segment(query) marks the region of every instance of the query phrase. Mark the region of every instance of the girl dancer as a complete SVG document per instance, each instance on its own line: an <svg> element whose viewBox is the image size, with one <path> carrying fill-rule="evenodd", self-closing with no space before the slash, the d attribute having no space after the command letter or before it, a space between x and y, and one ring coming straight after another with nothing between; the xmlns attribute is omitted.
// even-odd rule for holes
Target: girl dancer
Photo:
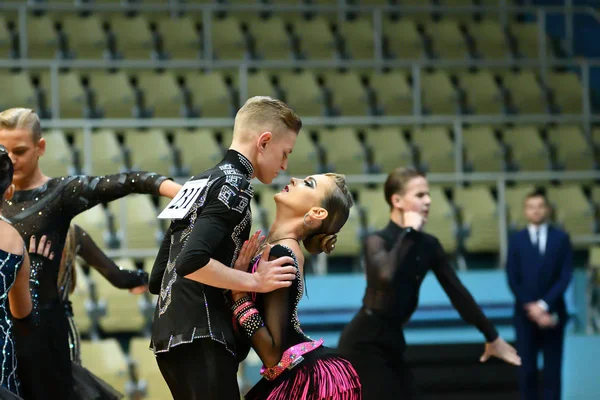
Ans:
<svg viewBox="0 0 600 400"><path fill-rule="evenodd" d="M20 392L20 385L17 375L17 368L16 351L13 339L13 323L10 318L11 314L17 329L22 325L27 326L25 319L30 315L32 307L29 289L29 258L25 249L23 241L18 232L0 215L0 268L2 279L0 279L0 345L2 349L0 353L0 399L17 399ZM15 187L11 185L13 174L13 165L5 148L0 145L0 195L4 199L11 199Z"/></svg>
<svg viewBox="0 0 600 400"><path fill-rule="evenodd" d="M297 305L303 294L303 274L304 258L299 243L302 239L306 249L313 254L330 253L335 247L336 235L346 222L353 202L343 175L334 174L313 175L303 180L293 178L283 191L275 195L276 214L262 255L257 255L250 264L251 269L256 266L261 258L288 256L293 258L298 274L291 287L264 294L232 293L235 324L246 336L264 364L261 374L264 378L245 395L247 400L267 399L272 400L302 399L307 400L357 400L361 398L360 385L356 372L349 362L324 346L322 340L315 341L306 336L301 330L297 315ZM246 271L258 240L258 232L244 245L235 265L236 269Z"/></svg>

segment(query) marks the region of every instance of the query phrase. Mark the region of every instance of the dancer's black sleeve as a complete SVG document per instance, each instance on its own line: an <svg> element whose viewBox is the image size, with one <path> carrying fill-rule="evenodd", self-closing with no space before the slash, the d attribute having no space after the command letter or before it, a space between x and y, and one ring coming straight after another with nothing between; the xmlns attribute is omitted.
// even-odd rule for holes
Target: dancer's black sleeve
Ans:
<svg viewBox="0 0 600 400"><path fill-rule="evenodd" d="M158 174L146 172L130 172L103 176L80 176L73 180L66 186L62 195L62 204L64 212L73 217L80 213L101 203L110 202L134 193L155 195L159 195L159 190L161 183L170 178Z"/></svg>
<svg viewBox="0 0 600 400"><path fill-rule="evenodd" d="M130 289L147 284L148 280L148 274L142 270L134 270L122 269L118 266L101 250L87 233L87 232L77 225L72 226L75 234L76 246L78 254L89 265L101 274L114 286L120 289Z"/></svg>
<svg viewBox="0 0 600 400"><path fill-rule="evenodd" d="M244 218L250 218L246 211L250 206L251 195L227 181L225 176L213 184L208 192L204 208L195 221L190 235L176 261L175 268L178 275L185 276L206 266L212 257L216 254L219 247L226 238L233 238L236 231ZM243 243L238 243L238 250ZM241 174L239 179L245 179ZM248 224L252 222L247 220ZM233 261L236 258L234 254Z"/></svg>
<svg viewBox="0 0 600 400"><path fill-rule="evenodd" d="M435 263L432 268L437 278L450 300L452 304L457 310L465 322L475 326L482 332L485 337L487 342L491 342L498 338L498 333L495 327L484 314L467 289L466 289L449 263L445 252L440 242L436 238L434 244L428 251L432 251L434 254Z"/></svg>
<svg viewBox="0 0 600 400"><path fill-rule="evenodd" d="M296 278L291 286L287 288L283 288L269 293L259 295L263 298L264 309L261 316L263 319L265 326L257 331L251 338L252 346L266 367L274 367L280 360L285 350L286 338L286 333L291 320L292 312L292 308L294 304L294 296L299 295L298 287L300 276L299 271ZM275 259L281 257L288 256L296 260L294 253L287 248L279 245L274 245L270 252L270 259ZM297 261L295 266L298 268Z"/></svg>
<svg viewBox="0 0 600 400"><path fill-rule="evenodd" d="M158 252L150 275L149 284L149 292L156 295L160 293L163 276L169 259L170 250L172 233L170 226L164 237Z"/></svg>

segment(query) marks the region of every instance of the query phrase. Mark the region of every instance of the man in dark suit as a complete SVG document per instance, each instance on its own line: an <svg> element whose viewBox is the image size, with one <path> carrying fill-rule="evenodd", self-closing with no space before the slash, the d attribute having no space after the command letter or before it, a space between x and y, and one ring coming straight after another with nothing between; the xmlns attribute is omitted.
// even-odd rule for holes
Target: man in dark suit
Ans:
<svg viewBox="0 0 600 400"><path fill-rule="evenodd" d="M549 209L547 200L543 193L535 192L525 196L524 212L529 223L527 228L516 233L510 238L509 243L506 267L509 285L515 297L515 326L518 352L522 359L522 365L519 370L519 382L522 400L538 400L537 360L539 351L543 351L544 362L543 377L543 400L561 399L561 379L563 348L565 327L568 317L564 296L572 277L572 251L568 233L549 225L546 221Z"/></svg>

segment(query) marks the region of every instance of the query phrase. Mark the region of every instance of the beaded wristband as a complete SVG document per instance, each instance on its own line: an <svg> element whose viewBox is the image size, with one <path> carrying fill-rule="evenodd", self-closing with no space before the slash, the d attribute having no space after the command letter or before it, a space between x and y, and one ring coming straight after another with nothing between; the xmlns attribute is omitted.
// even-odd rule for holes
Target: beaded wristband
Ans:
<svg viewBox="0 0 600 400"><path fill-rule="evenodd" d="M251 315L244 320L243 325L241 322L240 324L244 330L249 339L260 329L260 328L264 326L264 323L258 312L256 312Z"/></svg>
<svg viewBox="0 0 600 400"><path fill-rule="evenodd" d="M235 301L231 307L231 310L234 312L239 307L246 302L251 302L251 298L247 295L246 295Z"/></svg>
<svg viewBox="0 0 600 400"><path fill-rule="evenodd" d="M236 308L234 309L233 313L234 315L238 315L244 312L249 309L254 307L254 303L250 302L251 301L246 301Z"/></svg>

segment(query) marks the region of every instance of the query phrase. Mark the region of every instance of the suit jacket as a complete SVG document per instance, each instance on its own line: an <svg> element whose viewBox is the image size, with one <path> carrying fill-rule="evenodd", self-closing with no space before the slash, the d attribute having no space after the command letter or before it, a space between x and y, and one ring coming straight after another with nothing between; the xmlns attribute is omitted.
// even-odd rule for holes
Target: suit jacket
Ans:
<svg viewBox="0 0 600 400"><path fill-rule="evenodd" d="M553 226L549 226L545 251L543 256L532 243L527 228L517 232L510 237L509 242L506 266L509 286L515 297L515 312L517 316L525 316L524 304L541 300L545 301L548 305L550 313L558 313L561 321L565 321L567 313L564 295L571 281L573 272L572 261L572 250L569 235L565 232Z"/></svg>

